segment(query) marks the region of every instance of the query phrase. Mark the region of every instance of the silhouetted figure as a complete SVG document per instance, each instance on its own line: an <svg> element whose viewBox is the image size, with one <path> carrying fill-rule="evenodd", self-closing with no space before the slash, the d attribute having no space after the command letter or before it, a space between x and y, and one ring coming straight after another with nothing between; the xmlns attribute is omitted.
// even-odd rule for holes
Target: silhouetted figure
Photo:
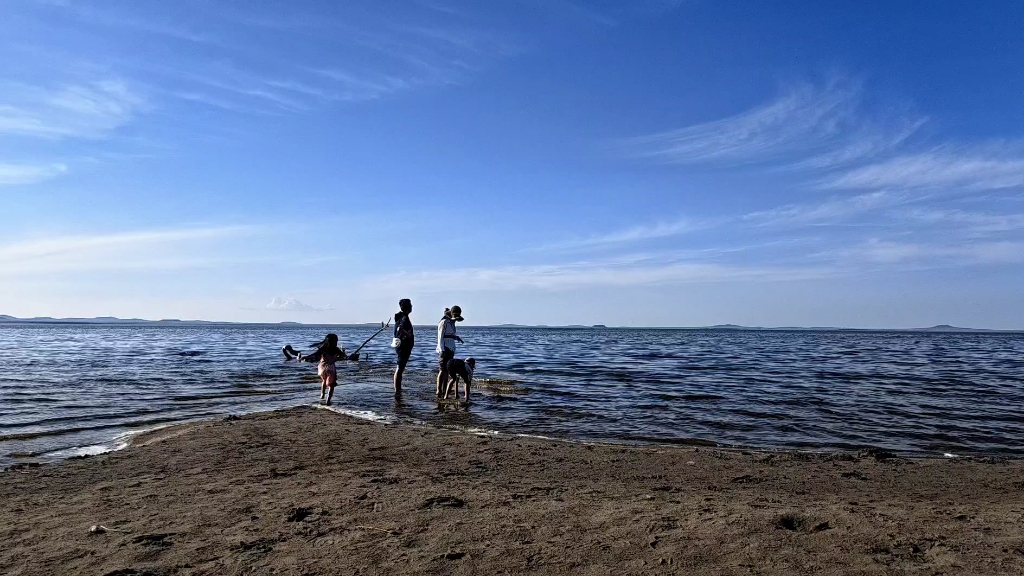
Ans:
<svg viewBox="0 0 1024 576"><path fill-rule="evenodd" d="M413 324L409 316L413 309L411 300L402 298L399 302L400 311L395 314L394 341L397 358L397 365L394 377L394 388L396 395L401 393L402 378L414 346L414 335Z"/></svg>

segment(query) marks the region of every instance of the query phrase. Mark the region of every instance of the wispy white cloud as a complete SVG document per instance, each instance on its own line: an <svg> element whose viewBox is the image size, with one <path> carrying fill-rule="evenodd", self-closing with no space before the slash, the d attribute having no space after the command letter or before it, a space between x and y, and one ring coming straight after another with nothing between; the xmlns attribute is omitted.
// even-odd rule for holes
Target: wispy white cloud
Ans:
<svg viewBox="0 0 1024 576"><path fill-rule="evenodd" d="M1012 241L975 242L955 245L900 242L873 239L861 244L844 250L843 254L848 258L883 264L913 264L926 267L940 267L986 264L1015 264L1024 263L1024 242Z"/></svg>
<svg viewBox="0 0 1024 576"><path fill-rule="evenodd" d="M235 237L256 233L255 228L231 226L84 235L68 235L17 241L0 244L0 276L18 276L49 273L144 269L179 269L223 263L223 259L209 253L209 249L219 242Z"/></svg>
<svg viewBox="0 0 1024 576"><path fill-rule="evenodd" d="M191 102L240 113L269 114L306 112L320 106L338 102L365 102L396 95L423 85L424 81L416 77L350 72L337 68L304 68L293 71L294 77L275 75L263 76L224 64L220 64L203 72L166 70L162 71L175 77L175 88L166 92L170 96Z"/></svg>
<svg viewBox="0 0 1024 576"><path fill-rule="evenodd" d="M40 22L42 28L60 37L63 26L78 33L111 36L123 45L140 47L138 51L103 53L103 46L90 45L86 54L62 54L57 63L95 70L94 62L110 62L109 66L151 88L150 97L155 101L161 97L180 98L179 102L239 112L306 112L331 103L377 100L426 87L457 84L494 62L522 53L521 45L508 23L481 18L486 12L470 5L464 13L445 13L414 3L381 11L339 4L237 7L222 3L204 3L187 10L167 10L160 6L126 3L112 6L87 0L56 9L27 5L21 11L27 20ZM31 113L33 107L15 106L30 112L14 114L19 131L44 132L30 119L51 115ZM39 46L53 44L41 36Z"/></svg>
<svg viewBox="0 0 1024 576"><path fill-rule="evenodd" d="M453 84L473 69L458 55L444 56L432 54L419 56L415 49L394 48L401 56L399 61L393 57L382 62L354 66L350 60L340 61L328 57L315 64L281 63L271 71L264 67L242 67L222 61L212 65L191 66L184 70L172 67L149 67L167 77L173 87L167 93L191 102L239 112L304 112L335 103L358 103L392 97L424 87ZM357 58L356 61L373 61L369 58ZM470 55L470 60L482 57Z"/></svg>
<svg viewBox="0 0 1024 576"><path fill-rule="evenodd" d="M612 232L547 244L535 250L584 249L596 249L609 248L620 245L637 244L650 240L674 237L711 229L719 229L737 225L765 228L784 228L835 225L861 215L914 202L921 199L921 195L883 191L877 191L849 197L834 197L822 202L791 204L751 212L737 216L697 219L688 218L637 225Z"/></svg>
<svg viewBox="0 0 1024 576"><path fill-rule="evenodd" d="M691 232L708 226L707 222L697 222L691 219L679 219L675 220L638 225L607 233L572 239L545 245L540 250L555 249L594 248L620 244L624 244L675 236Z"/></svg>
<svg viewBox="0 0 1024 576"><path fill-rule="evenodd" d="M872 239L862 244L851 248L847 248L842 251L843 255L858 260L889 264L901 262L912 259L920 258L928 252L923 246L911 243Z"/></svg>
<svg viewBox="0 0 1024 576"><path fill-rule="evenodd" d="M960 231L969 235L985 235L1024 230L1024 214L993 214L969 212L961 210L938 209L932 208L915 208L901 213L900 216L910 220L916 220L923 223L946 227L958 227Z"/></svg>
<svg viewBox="0 0 1024 576"><path fill-rule="evenodd" d="M323 307L306 304L294 298L284 298L276 296L266 306L267 310L294 312L328 311L334 309L329 305Z"/></svg>
<svg viewBox="0 0 1024 576"><path fill-rule="evenodd" d="M145 17L134 16L128 12L116 10L111 6L94 6L88 2L65 0L35 0L36 4L58 8L63 16L71 16L81 23L98 25L109 29L120 30L127 29L150 36L162 36L178 40L197 43L215 43L219 40L216 35L196 32L181 24L150 14Z"/></svg>
<svg viewBox="0 0 1024 576"><path fill-rule="evenodd" d="M617 26L632 18L658 16L673 10L686 3L689 0L649 0L639 1L601 2L570 0L549 0L542 3L549 12L551 17L582 21L608 27Z"/></svg>
<svg viewBox="0 0 1024 576"><path fill-rule="evenodd" d="M545 290L564 290L608 286L634 286L707 282L750 281L788 281L821 277L830 274L826 269L801 268L732 266L711 263L664 261L648 258L584 261L561 264L513 266L440 270L396 274L372 280L369 285L379 285L384 282L425 293L460 291L511 291L528 289Z"/></svg>
<svg viewBox="0 0 1024 576"><path fill-rule="evenodd" d="M191 102L243 113L261 113L303 112L309 110L317 103L324 100L323 90L295 81L282 79L278 76L264 76L243 70L225 62L218 62L211 65L190 67L186 70L180 70L172 66L158 65L150 66L149 71L164 76L165 94Z"/></svg>
<svg viewBox="0 0 1024 576"><path fill-rule="evenodd" d="M807 84L793 85L773 101L731 117L625 140L624 145L631 154L676 164L712 163L729 165L767 163L790 167L823 168L838 166L878 155L902 143L924 123L925 119L917 116L900 116L884 122L868 121L860 109L862 88L859 84L842 79L835 79L823 87Z"/></svg>
<svg viewBox="0 0 1024 576"><path fill-rule="evenodd" d="M788 262L827 262L849 271L870 263L905 269L1024 263L1019 233L1024 229L1024 214L975 213L941 207L957 201L983 202L977 192L1024 188L1024 141L992 141L967 144L923 142L924 136L911 140L926 120L917 114L871 112L863 103L862 87L839 79L821 87L805 84L792 88L773 101L732 117L626 141L628 149L637 155L675 164L702 164L714 167L749 165L767 177L786 171L790 189L794 180L801 191L828 190L833 196L822 201L797 202L720 219L716 224L719 234L770 239L811 227L829 231ZM640 228L622 232L621 239L644 238ZM863 230L890 237L864 238Z"/></svg>
<svg viewBox="0 0 1024 576"><path fill-rule="evenodd" d="M1020 146L1016 145L989 145L958 151L943 150L917 154L902 155L879 162L857 168L821 182L824 187L851 189L907 188L963 188L973 190L989 190L1024 186L1024 154L1019 153Z"/></svg>
<svg viewBox="0 0 1024 576"><path fill-rule="evenodd" d="M426 87L456 84L495 61L517 55L523 51L510 32L493 30L470 16L449 15L439 20L434 9L410 6L397 18L372 11L352 10L340 4L314 9L264 10L257 14L219 6L208 9L207 20L212 28L233 36L256 34L281 48L270 52L264 45L207 47L222 57L169 63L165 72L178 77L179 84L169 93L187 95L189 101L242 111L260 104L287 112L300 112L336 102L363 102L385 98ZM239 99L238 106L224 106L224 100ZM194 41L209 41L205 34ZM125 22L137 28L130 17Z"/></svg>
<svg viewBox="0 0 1024 576"><path fill-rule="evenodd" d="M336 68L324 68L322 69L312 69L311 72L337 83L335 91L331 93L333 99L349 101L357 101L372 100L411 89L423 83L420 79L408 76L402 77L385 74L374 76L359 75Z"/></svg>
<svg viewBox="0 0 1024 576"><path fill-rule="evenodd" d="M8 164L0 163L0 186L7 185L20 185L36 183L42 181L47 180L60 175L67 171L66 165L58 163L48 164Z"/></svg>
<svg viewBox="0 0 1024 576"><path fill-rule="evenodd" d="M126 123L147 106L145 99L130 89L122 80L101 80L89 83L67 85L54 89L20 85L8 85L0 102L0 134L27 136L54 139L74 137L81 138L102 138Z"/></svg>
<svg viewBox="0 0 1024 576"><path fill-rule="evenodd" d="M732 117L626 140L626 147L632 154L674 164L753 165L769 169L782 168L807 172L807 183L822 189L885 190L938 189L989 190L1024 187L1024 142L1001 141L960 144L949 142L923 150L909 140L928 120L920 115L905 112L871 113L862 105L863 89L859 84L837 78L823 87L805 84L790 88L775 100Z"/></svg>
<svg viewBox="0 0 1024 576"><path fill-rule="evenodd" d="M885 191L877 191L850 197L832 198L822 202L786 205L766 210L755 211L742 216L739 220L766 227L777 227L811 225L835 225L855 217L884 208L888 208L914 200L914 198L904 194Z"/></svg>
<svg viewBox="0 0 1024 576"><path fill-rule="evenodd" d="M229 98L223 98L199 91L173 91L168 94L174 97L184 100L212 107L239 113L254 114L267 114L270 112L260 107L245 104Z"/></svg>

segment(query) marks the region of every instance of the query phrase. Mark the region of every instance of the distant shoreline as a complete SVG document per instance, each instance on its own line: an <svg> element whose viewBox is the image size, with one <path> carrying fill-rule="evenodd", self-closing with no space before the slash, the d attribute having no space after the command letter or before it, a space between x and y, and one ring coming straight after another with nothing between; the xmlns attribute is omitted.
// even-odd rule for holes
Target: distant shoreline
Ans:
<svg viewBox="0 0 1024 576"><path fill-rule="evenodd" d="M467 328L590 330L681 330L704 331L768 331L783 332L792 331L847 332L915 332L938 333L1000 333L1007 334L1024 333L1024 329L996 329L961 327L946 325L911 328L898 328L812 327L789 326L777 327L745 326L730 324L725 324L706 326L607 326L602 324L592 325L545 325L500 324L496 325L466 325ZM377 322L363 323L306 323L290 321L276 322L245 322L171 319L152 320L135 318L125 319L113 317L78 318L59 318L45 317L21 318L0 314L0 325L11 324L130 325L179 326L289 326L306 327L329 326L380 326ZM433 325L421 325L427 327Z"/></svg>

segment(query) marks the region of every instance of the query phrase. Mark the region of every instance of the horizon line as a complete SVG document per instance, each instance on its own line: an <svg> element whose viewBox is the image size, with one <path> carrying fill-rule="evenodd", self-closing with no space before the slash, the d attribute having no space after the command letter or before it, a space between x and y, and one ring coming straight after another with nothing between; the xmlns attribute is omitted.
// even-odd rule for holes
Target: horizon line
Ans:
<svg viewBox="0 0 1024 576"><path fill-rule="evenodd" d="M462 324L467 327L478 328L532 328L565 329L619 329L704 330L710 329L723 330L751 330L774 331L799 330L810 331L884 331L979 332L1017 333L1024 332L1024 328L1012 329L964 327L945 324L917 327L856 327L834 326L749 326L728 323L698 326L632 326L628 325L580 324L547 325L539 324L499 323L501 324ZM34 323L93 324L145 323L149 324L172 323L251 325L345 326L377 326L380 322L323 322L311 323L294 321L260 322L166 318L154 320L141 318L122 318L110 316L57 318L45 316L22 318L0 313L0 324L30 324ZM432 326L432 324L422 324L419 326Z"/></svg>

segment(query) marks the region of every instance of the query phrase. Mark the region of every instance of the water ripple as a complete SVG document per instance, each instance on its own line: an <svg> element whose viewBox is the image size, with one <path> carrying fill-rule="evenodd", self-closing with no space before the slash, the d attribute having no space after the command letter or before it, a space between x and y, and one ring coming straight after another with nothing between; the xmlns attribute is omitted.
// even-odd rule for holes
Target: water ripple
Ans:
<svg viewBox="0 0 1024 576"><path fill-rule="evenodd" d="M338 410L385 419L467 429L592 440L827 449L849 449L870 446L921 455L996 453L1024 457L1024 338L1023 334L793 331L607 330L462 328L466 343L458 355L477 357L481 382L472 410L440 409L433 400L435 358L430 327L424 327L406 377L406 393L397 401L389 391L393 356L383 337L366 347L363 362L339 365ZM368 327L250 326L6 325L0 331L0 466L28 455L74 453L73 448L103 445L127 433L151 426L212 416L308 404L319 395L315 366L283 361L279 349L289 343L299 348L333 330L350 349L373 332Z"/></svg>

